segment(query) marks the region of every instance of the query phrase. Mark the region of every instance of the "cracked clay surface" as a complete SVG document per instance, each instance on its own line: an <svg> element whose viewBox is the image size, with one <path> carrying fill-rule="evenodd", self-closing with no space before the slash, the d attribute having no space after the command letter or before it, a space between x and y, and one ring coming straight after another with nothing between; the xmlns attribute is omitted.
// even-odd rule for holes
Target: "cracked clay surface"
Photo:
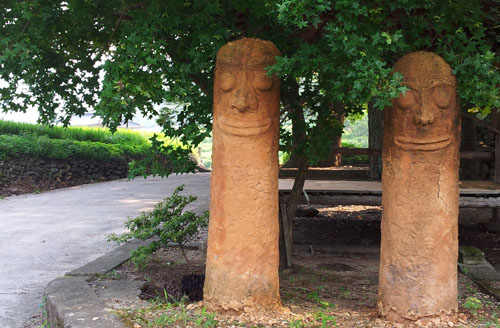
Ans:
<svg viewBox="0 0 500 328"><path fill-rule="evenodd" d="M278 241L279 236L278 215L278 148L279 126L279 80L267 76L265 68L275 62L275 57L281 54L271 42L255 39L242 39L227 44L219 50L216 62L214 94L213 161L211 189L210 221L207 250L206 277L204 291L204 300L209 307L230 311L240 312L250 307L269 309L280 308L278 269L279 258Z"/></svg>
<svg viewBox="0 0 500 328"><path fill-rule="evenodd" d="M457 309L458 201L459 197L458 176L458 154L460 126L459 114L456 99L456 82L449 66L440 56L426 52L417 52L406 55L395 64L395 71L402 73L408 90L398 98L394 99L392 107L385 114L385 128L383 154L384 171L382 180L383 188L383 209L381 250L378 310L382 316L395 321L413 321L421 319L453 315Z"/></svg>

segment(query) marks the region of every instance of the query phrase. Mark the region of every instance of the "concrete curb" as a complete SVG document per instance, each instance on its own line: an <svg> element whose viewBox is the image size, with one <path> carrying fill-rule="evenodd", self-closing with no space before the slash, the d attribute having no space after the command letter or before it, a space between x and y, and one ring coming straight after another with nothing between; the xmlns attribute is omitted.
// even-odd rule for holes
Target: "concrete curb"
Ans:
<svg viewBox="0 0 500 328"><path fill-rule="evenodd" d="M47 314L47 320L51 327L60 328L124 328L126 327L118 317L101 301L93 288L89 285L88 281L96 275L104 274L114 269L129 259L130 251L142 246L147 246L153 239L145 241L133 241L123 244L112 251L83 266L68 273L64 277L56 279L50 282L45 289L44 294L44 308Z"/></svg>
<svg viewBox="0 0 500 328"><path fill-rule="evenodd" d="M479 286L482 291L494 297L500 301L500 273L497 272L493 266L484 259L484 253L478 249L473 247L460 247L459 252L459 262L458 264L460 271L466 275Z"/></svg>
<svg viewBox="0 0 500 328"><path fill-rule="evenodd" d="M126 328L118 317L111 312L106 310L105 304L99 300L98 296L90 286L84 277L71 277L69 278L59 278L49 283L45 290L45 310L47 314L50 327L68 327L88 328L92 327L113 328Z"/></svg>
<svg viewBox="0 0 500 328"><path fill-rule="evenodd" d="M112 270L128 260L130 256L130 252L136 249L141 246L146 246L150 244L153 240L153 239L145 241L135 240L123 244L112 251L81 267L66 273L66 276L92 276L100 274L104 274Z"/></svg>

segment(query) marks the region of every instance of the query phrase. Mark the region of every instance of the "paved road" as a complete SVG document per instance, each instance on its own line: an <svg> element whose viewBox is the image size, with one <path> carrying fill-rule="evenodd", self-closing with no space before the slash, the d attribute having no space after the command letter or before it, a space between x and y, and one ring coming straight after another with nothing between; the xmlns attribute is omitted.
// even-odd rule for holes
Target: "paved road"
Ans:
<svg viewBox="0 0 500 328"><path fill-rule="evenodd" d="M132 181L121 180L62 189L44 193L10 197L0 200L0 328L16 328L33 326L39 319L43 290L50 281L95 259L117 246L106 242L106 236L111 233L119 233L124 231L123 223L128 217L137 215L142 211L151 209L158 200L171 194L174 188L184 182L186 192L198 196L198 206L208 209L209 197L209 173L201 173L194 175L171 176L167 179L153 178L144 179L138 178Z"/></svg>

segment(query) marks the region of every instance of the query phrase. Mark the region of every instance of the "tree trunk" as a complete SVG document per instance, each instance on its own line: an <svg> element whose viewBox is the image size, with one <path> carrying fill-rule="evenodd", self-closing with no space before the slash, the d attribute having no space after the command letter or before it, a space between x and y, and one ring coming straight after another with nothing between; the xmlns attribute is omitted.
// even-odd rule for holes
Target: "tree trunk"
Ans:
<svg viewBox="0 0 500 328"><path fill-rule="evenodd" d="M368 139L369 148L376 149L382 149L383 133L384 128L383 123L383 111L378 109L374 107L372 103L368 103L368 122L369 132ZM370 179L375 180L380 180L382 176L382 161L381 156L370 156Z"/></svg>
<svg viewBox="0 0 500 328"><path fill-rule="evenodd" d="M462 120L462 138L461 150L466 151L477 151L477 145L476 122L472 119L465 116ZM460 180L479 180L479 165L478 160L466 160L462 159L460 164Z"/></svg>
<svg viewBox="0 0 500 328"><path fill-rule="evenodd" d="M319 161L316 167L338 167L342 165L342 155L334 151L335 147L336 148L342 147L342 135L339 135L332 138L332 150L328 156L325 160ZM343 125L345 118L344 108L344 104L340 103L334 103L332 108L339 123Z"/></svg>
<svg viewBox="0 0 500 328"><path fill-rule="evenodd" d="M305 124L304 112L301 102L300 104L299 86L295 79L293 77L284 84L290 87L282 90L282 99L287 100L283 103L288 107L288 114L292 124L292 134L290 159L282 166L288 168L298 168L300 164L300 157L297 150L304 141L306 137Z"/></svg>
<svg viewBox="0 0 500 328"><path fill-rule="evenodd" d="M288 161L284 163L283 167L290 168L299 168L301 160L301 156L298 154L297 149L302 142L304 141L306 136L304 123L305 121L303 108L300 106L295 106L290 108L290 116L292 123L292 147L290 157Z"/></svg>
<svg viewBox="0 0 500 328"><path fill-rule="evenodd" d="M302 156L299 161L299 166L297 174L295 178L293 186L286 204L286 230L284 224L281 223L281 214L280 217L280 238L282 238L280 241L280 269L283 269L287 267L291 267L291 260L287 262L286 255L286 244L293 245L292 231L293 219L295 215L297 206L299 203L305 181L305 176L309 166L307 158Z"/></svg>

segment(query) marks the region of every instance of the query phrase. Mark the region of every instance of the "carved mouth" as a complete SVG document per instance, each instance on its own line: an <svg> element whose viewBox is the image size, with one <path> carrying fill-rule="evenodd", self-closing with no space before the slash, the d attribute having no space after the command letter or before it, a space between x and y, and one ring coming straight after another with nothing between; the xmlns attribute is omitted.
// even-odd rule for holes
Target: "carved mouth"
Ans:
<svg viewBox="0 0 500 328"><path fill-rule="evenodd" d="M266 132L270 128L271 124L271 120L266 120L263 122L246 122L232 123L234 122L228 123L229 120L224 118L219 118L218 123L219 128L226 133L230 135L241 136L252 136L261 134Z"/></svg>
<svg viewBox="0 0 500 328"><path fill-rule="evenodd" d="M451 138L442 138L430 140L417 140L409 138L401 137L397 137L399 138L395 138L395 143L400 147L406 150L415 150L428 151L439 150L447 147L451 142Z"/></svg>

